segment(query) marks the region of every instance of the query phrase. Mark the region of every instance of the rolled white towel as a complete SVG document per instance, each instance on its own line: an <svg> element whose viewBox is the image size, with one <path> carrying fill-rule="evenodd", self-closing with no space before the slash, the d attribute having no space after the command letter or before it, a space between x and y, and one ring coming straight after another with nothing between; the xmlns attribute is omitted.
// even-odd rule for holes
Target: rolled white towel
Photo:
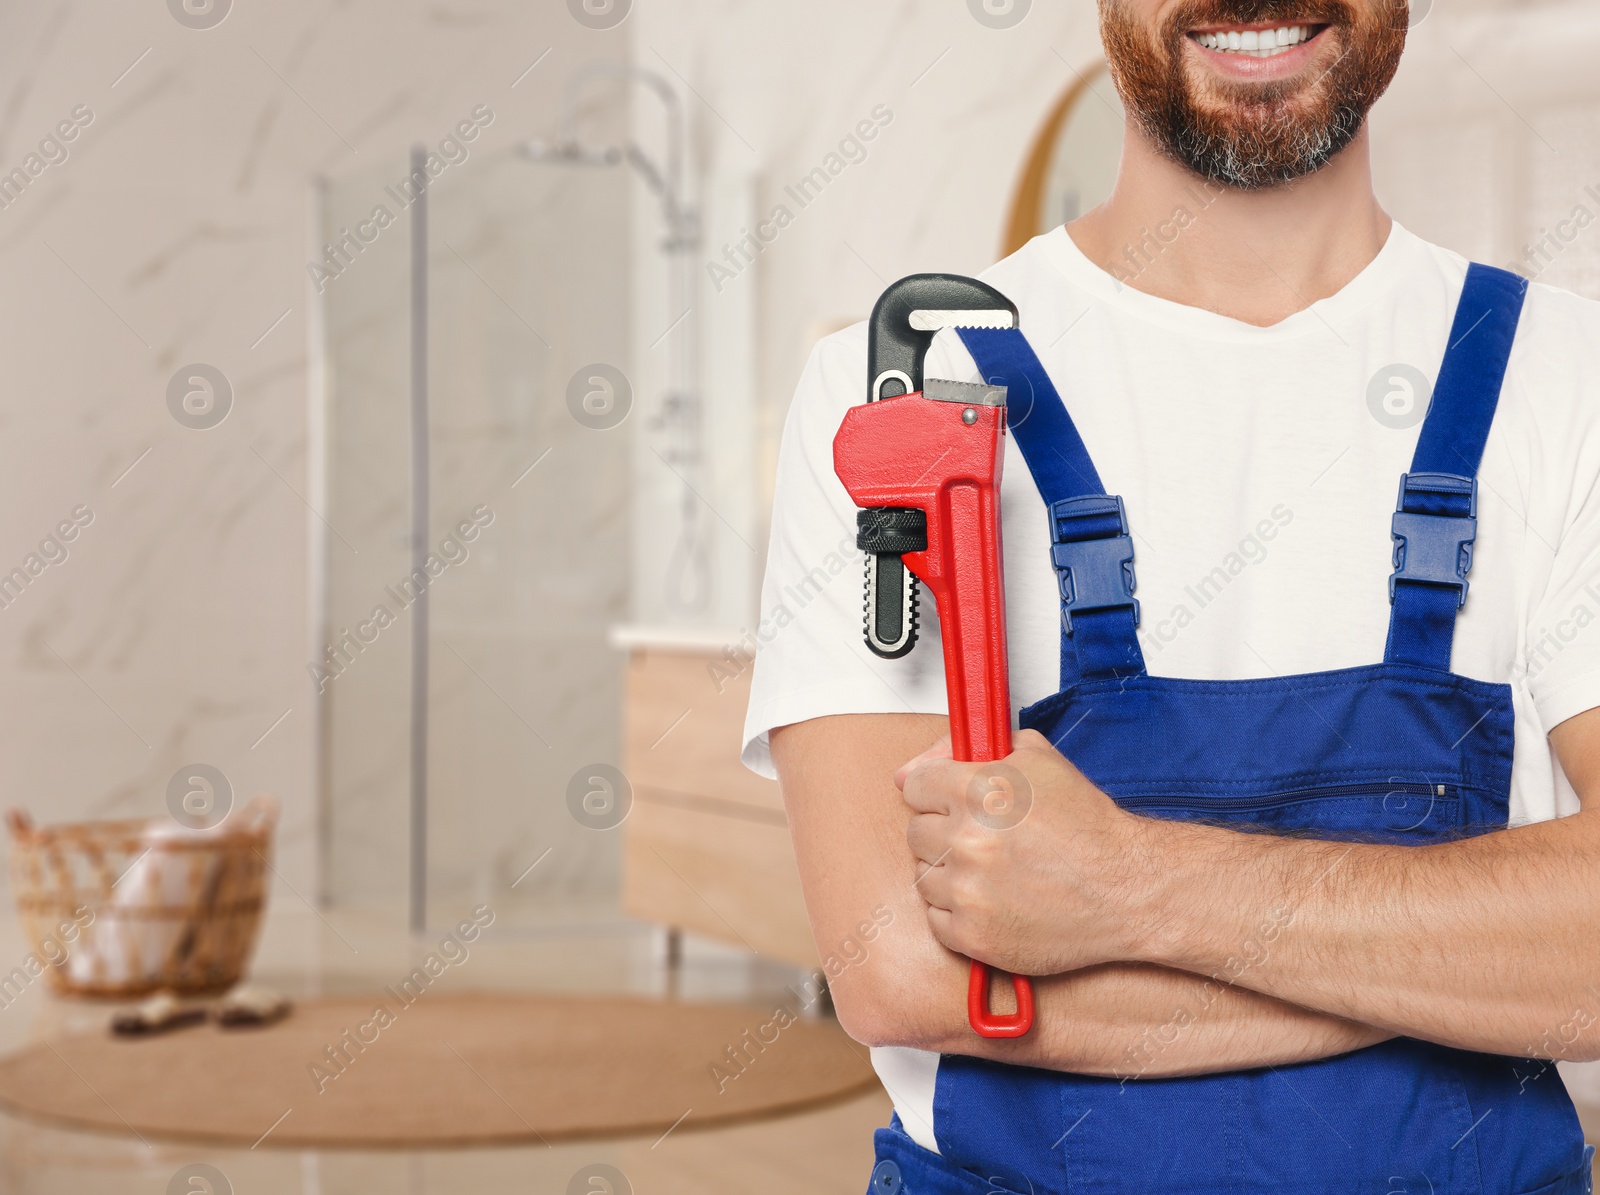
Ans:
<svg viewBox="0 0 1600 1195"><path fill-rule="evenodd" d="M164 844L202 842L219 838L230 831L240 811L235 811L215 826L195 830L169 821L153 821L141 835L144 849L114 884L109 904L86 930L67 962L68 975L73 981L106 984L146 983L158 980L188 927L184 920L118 916L119 911L156 906L191 907L209 891L222 864L221 858L204 852L162 849Z"/></svg>

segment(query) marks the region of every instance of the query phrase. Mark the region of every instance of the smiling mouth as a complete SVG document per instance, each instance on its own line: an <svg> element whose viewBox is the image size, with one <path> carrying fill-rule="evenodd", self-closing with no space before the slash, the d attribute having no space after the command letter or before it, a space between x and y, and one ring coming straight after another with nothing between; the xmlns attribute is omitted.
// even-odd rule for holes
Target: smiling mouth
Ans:
<svg viewBox="0 0 1600 1195"><path fill-rule="evenodd" d="M1188 36L1203 48L1224 54L1258 58L1273 58L1287 53L1317 37L1329 27L1325 24L1298 24L1265 28L1237 26L1191 31Z"/></svg>

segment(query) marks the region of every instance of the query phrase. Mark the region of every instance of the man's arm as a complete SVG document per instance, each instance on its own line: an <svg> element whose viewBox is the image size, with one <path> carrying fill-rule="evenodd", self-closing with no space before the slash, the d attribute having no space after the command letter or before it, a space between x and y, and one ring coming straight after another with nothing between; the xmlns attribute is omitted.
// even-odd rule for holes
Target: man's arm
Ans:
<svg viewBox="0 0 1600 1195"><path fill-rule="evenodd" d="M1103 966L1034 982L1039 1008L1034 1031L1019 1041L990 1041L968 1028L965 999L969 962L941 945L932 933L905 834L911 814L891 780L896 768L934 743L946 730L946 719L913 715L853 715L822 718L772 731L771 740L798 856L807 904L820 953L851 961L831 978L832 993L843 1027L864 1044L912 1046L1080 1073L1135 1077L1203 1073L1331 1056L1381 1041L1390 1034L1177 971L1139 964ZM866 943L861 929L877 912L881 929ZM995 1008L1004 1010L1009 993L996 991Z"/></svg>
<svg viewBox="0 0 1600 1195"><path fill-rule="evenodd" d="M907 838L930 869L919 883L935 935L956 950L974 950L996 966L1026 965L1058 970L1133 960L1217 978L1319 1012L1456 1047L1503 1054L1579 1060L1600 1059L1600 716L1598 709L1567 721L1550 738L1586 808L1576 815L1454 842L1415 847L1312 841L1135 817L1119 809L1036 734L1021 734L1011 760L1033 789L1028 834L990 832L965 814L965 797L975 766L931 758L902 774L906 798L918 812Z"/></svg>

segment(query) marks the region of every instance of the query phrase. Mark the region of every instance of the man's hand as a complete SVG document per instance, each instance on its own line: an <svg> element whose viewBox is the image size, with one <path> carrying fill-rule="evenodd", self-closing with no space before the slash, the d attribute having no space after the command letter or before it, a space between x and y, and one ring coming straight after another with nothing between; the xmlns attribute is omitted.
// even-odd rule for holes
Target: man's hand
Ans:
<svg viewBox="0 0 1600 1195"><path fill-rule="evenodd" d="M900 768L894 778L913 814L905 836L919 867L918 886L933 934L949 949L1016 974L1053 975L1100 963L1139 957L1128 917L1117 901L1118 892L1139 881L1148 821L1123 811L1035 731L1020 732L1012 755L999 763L962 763L951 760L948 738Z"/></svg>

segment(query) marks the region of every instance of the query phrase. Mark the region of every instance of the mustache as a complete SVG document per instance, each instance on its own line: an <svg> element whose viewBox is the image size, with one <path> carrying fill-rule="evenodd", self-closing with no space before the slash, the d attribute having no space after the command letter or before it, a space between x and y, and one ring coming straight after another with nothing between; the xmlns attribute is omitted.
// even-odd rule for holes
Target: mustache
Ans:
<svg viewBox="0 0 1600 1195"><path fill-rule="evenodd" d="M1187 0L1173 9L1164 22L1166 33L1181 35L1197 27L1219 24L1251 24L1273 22L1282 24L1325 25L1349 28L1358 23L1356 13L1345 0Z"/></svg>

